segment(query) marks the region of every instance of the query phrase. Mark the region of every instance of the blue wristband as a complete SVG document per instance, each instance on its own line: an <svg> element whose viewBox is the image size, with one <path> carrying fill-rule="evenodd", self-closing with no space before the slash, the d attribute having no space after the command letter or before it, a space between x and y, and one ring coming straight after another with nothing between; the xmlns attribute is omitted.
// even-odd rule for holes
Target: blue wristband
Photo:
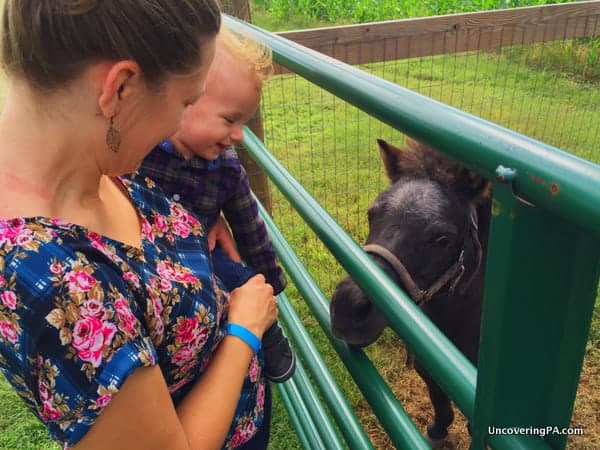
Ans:
<svg viewBox="0 0 600 450"><path fill-rule="evenodd" d="M255 354L258 353L261 348L261 341L256 335L246 328L240 325L232 323L228 323L226 327L226 333L237 337L247 344L253 350Z"/></svg>

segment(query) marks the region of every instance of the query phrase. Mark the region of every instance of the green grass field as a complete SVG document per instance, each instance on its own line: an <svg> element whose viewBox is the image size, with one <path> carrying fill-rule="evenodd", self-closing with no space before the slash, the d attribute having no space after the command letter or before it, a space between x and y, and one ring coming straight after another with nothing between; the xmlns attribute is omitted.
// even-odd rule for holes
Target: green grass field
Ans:
<svg viewBox="0 0 600 450"><path fill-rule="evenodd" d="M560 43L540 51L535 48L509 50L483 54L450 55L367 65L365 70L431 97L551 144L600 164L600 92L597 75L577 76L588 69L597 71L600 64L592 64L597 57L598 41L591 40L571 49L572 43ZM374 139L381 137L398 144L405 138L401 134L298 77L286 75L273 79L264 93L263 107L266 144L276 156L305 187L359 243L366 237L366 210L376 194L386 186ZM274 218L326 295L330 296L336 283L344 274L343 270L277 191L273 192ZM0 376L0 450L59 449L47 436L43 427L25 408L6 382ZM367 406L294 287L290 285L286 290L338 381L373 436L381 434ZM367 352L385 376L394 385L404 369L397 338L389 331ZM329 24L326 15L304 16L269 13L267 2L256 1L255 22L268 29L299 28ZM275 400L271 449L282 450L300 448L281 402ZM600 295L599 291L587 349L586 363L597 373L600 366ZM579 396L576 405L576 414L597 418L597 392L592 389L590 398ZM590 441L569 441L572 449L594 448ZM337 22L352 22L354 18L337 16ZM597 423L591 434L600 434ZM572 60L572 55L579 52L581 56Z"/></svg>
<svg viewBox="0 0 600 450"><path fill-rule="evenodd" d="M589 160L600 163L600 147L597 140L600 127L600 91L595 83L576 79L567 71L522 64L523 52L515 59L517 49L501 52L450 55L366 65L363 69L436 99L558 147ZM282 76L273 80L265 92L263 104L266 145L284 165L334 218L358 242L362 242L367 234L366 210L377 194L387 185L374 139L381 137L399 144L405 139L401 134L333 96L296 76ZM273 195L275 221L327 296L331 295L338 280L344 275L344 271L310 229L276 191ZM370 427L376 427L362 400L306 306L293 289L288 288L288 293L343 388ZM367 350L391 381L403 370L404 364L397 350L399 341L390 333ZM588 346L588 358L596 367L600 361L600 296L597 301ZM280 438L274 434L274 442L285 442L290 429ZM586 409L585 399L579 399L578 408ZM585 448L572 443L569 448Z"/></svg>

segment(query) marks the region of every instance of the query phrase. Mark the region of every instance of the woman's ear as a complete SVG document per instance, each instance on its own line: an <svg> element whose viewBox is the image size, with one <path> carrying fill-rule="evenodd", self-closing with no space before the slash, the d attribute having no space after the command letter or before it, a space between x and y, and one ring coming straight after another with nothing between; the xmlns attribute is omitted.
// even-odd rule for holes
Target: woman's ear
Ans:
<svg viewBox="0 0 600 450"><path fill-rule="evenodd" d="M98 99L98 105L103 115L108 118L112 117L119 112L119 102L131 94L135 85L139 83L141 78L141 70L138 64L131 60L123 60L110 65L103 78L100 95Z"/></svg>

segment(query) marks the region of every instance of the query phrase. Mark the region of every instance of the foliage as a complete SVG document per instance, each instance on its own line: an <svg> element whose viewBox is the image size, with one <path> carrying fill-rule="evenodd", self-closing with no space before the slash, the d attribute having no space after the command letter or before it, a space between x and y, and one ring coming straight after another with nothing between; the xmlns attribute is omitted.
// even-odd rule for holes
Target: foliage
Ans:
<svg viewBox="0 0 600 450"><path fill-rule="evenodd" d="M253 6L261 8L269 14L281 19L286 19L297 16L305 16L313 20L325 20L333 23L338 21L357 23L414 17L418 17L467 12L490 10L514 7L528 6L568 2L573 0L448 0L412 0L408 1L388 0L252 0Z"/></svg>
<svg viewBox="0 0 600 450"><path fill-rule="evenodd" d="M588 81L596 83L600 82L600 37L592 37L545 43L539 43L526 46L512 47L507 55L516 63L525 63L530 67L542 70L551 70L562 74L576 81Z"/></svg>

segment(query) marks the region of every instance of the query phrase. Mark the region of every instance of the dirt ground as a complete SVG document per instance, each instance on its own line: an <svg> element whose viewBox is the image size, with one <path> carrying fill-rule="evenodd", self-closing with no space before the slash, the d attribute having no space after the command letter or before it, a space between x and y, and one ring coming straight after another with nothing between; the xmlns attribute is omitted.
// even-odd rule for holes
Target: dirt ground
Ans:
<svg viewBox="0 0 600 450"><path fill-rule="evenodd" d="M597 356L594 363L590 357L585 360L577 395L574 412L571 423L572 427L583 427L585 435L568 437L567 450L600 450L600 365ZM403 368L399 372L395 370L388 373L381 369L382 374L389 382L401 403L416 424L419 430L423 432L433 416L433 412L424 382L419 377L414 369ZM468 450L470 441L466 426L466 421L459 409L455 408L455 420L449 430L449 435L446 441L437 449L444 450ZM378 450L394 450L395 448L385 433L374 418L366 424L366 429Z"/></svg>

